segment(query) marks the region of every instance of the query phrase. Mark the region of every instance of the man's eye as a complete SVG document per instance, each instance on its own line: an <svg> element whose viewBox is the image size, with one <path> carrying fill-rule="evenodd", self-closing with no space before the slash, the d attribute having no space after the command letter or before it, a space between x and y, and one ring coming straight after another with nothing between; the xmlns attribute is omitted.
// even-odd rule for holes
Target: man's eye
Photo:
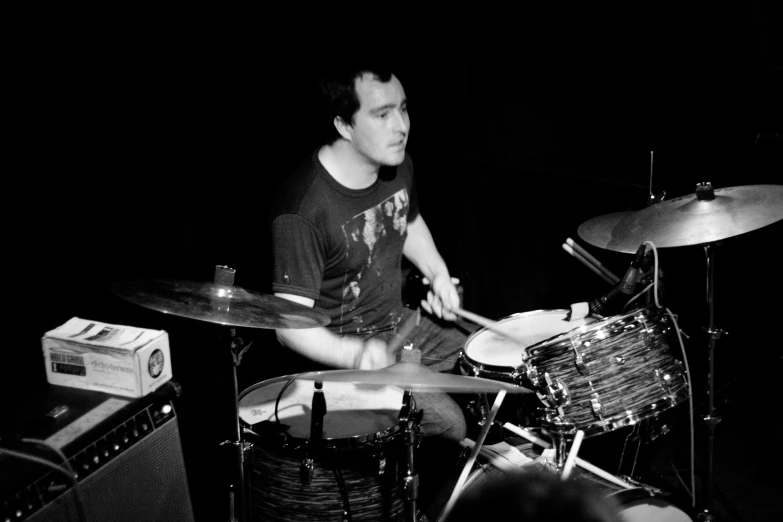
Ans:
<svg viewBox="0 0 783 522"><path fill-rule="evenodd" d="M384 119L388 116L389 113L387 112L381 112L383 113L379 113L378 116L379 118Z"/></svg>

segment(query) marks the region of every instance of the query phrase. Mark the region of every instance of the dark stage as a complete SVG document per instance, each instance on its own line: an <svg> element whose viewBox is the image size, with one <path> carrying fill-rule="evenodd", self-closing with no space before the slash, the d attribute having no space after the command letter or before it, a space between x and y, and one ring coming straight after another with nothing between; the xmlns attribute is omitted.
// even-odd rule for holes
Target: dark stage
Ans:
<svg viewBox="0 0 783 522"><path fill-rule="evenodd" d="M112 282L135 277L211 281L216 264L236 268L236 285L264 293L270 292L271 257L268 218L271 198L282 179L318 144L313 80L331 61L301 40L284 46L269 36L254 40L221 28L221 38L202 40L196 34L143 36L133 30L107 27L95 38L71 32L31 42L17 83L23 116L14 132L7 198L14 211L6 220L11 335L2 358L2 423L18 418L20 401L47 388L40 337L72 317L165 330L170 334L174 377L184 389L177 403L182 444L196 521L227 520L228 497L221 482L221 467L231 461L224 449L229 359L213 324L164 315L123 301L108 291ZM602 295L610 287L560 247L567 237L575 240L616 274L622 275L633 256L589 245L576 232L583 222L611 212L644 210L651 191L665 201L694 193L698 182L711 182L715 188L783 183L783 59L780 28L774 25L770 6L757 2L755 7L714 8L713 12L654 10L627 14L626 20L594 15L569 22L549 16L545 24L527 20L517 27L462 34L456 29L414 37L388 52L409 99L412 128L408 151L414 160L421 211L445 260L464 288L463 308L495 321L520 312L561 308ZM718 520L760 521L780 519L781 422L777 416L782 344L777 329L781 280L778 268L783 221L716 242L714 271L715 326L728 332L716 342L714 375L716 416L714 461L715 513ZM707 325L705 248L695 245L659 249L666 304L679 318L691 371L696 422L696 469L701 474L705 462L702 417L706 413ZM669 410L671 432L640 448L639 478L688 496L688 402ZM238 369L239 389L310 366L281 349L271 329L239 328L237 334L252 344ZM582 451L614 473L629 428L585 440Z"/></svg>

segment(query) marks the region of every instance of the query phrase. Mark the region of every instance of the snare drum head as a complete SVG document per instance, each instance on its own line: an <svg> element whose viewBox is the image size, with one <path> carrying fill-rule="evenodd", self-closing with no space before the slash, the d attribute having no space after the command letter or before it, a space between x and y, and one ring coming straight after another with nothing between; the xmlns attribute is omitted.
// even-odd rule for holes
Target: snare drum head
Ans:
<svg viewBox="0 0 783 522"><path fill-rule="evenodd" d="M340 439L382 432L398 424L398 417L402 405L403 389L394 386L382 385L371 385L334 382L323 382L323 390L327 412L324 417L323 434L324 439ZM311 411L315 382L311 380L295 380L284 392L278 404L278 416L281 423L289 426L287 433L293 437L305 439L310 437ZM255 385L242 392L239 399L239 418L250 426L263 421L276 422L275 406L278 396L288 380L287 378L276 378Z"/></svg>
<svg viewBox="0 0 783 522"><path fill-rule="evenodd" d="M500 334L485 328L474 333L466 342L465 353L471 360L484 364L495 366L517 367L521 364L524 349L552 337L589 323L595 320L589 317L570 321L566 320L568 310L539 310L514 315L501 320L495 324L495 328L521 341L516 343L507 339Z"/></svg>

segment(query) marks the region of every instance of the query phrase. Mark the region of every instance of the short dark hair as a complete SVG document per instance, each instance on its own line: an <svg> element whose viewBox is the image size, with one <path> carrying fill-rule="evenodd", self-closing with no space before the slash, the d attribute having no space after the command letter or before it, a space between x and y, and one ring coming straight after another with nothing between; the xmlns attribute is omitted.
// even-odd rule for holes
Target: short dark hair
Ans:
<svg viewBox="0 0 783 522"><path fill-rule="evenodd" d="M356 80L368 74L383 83L389 82L393 75L388 65L375 63L371 64L363 63L340 66L322 76L318 83L321 100L322 114L323 138L326 143L331 143L341 137L334 125L334 119L339 116L346 124L351 124L354 116L361 106L356 89Z"/></svg>

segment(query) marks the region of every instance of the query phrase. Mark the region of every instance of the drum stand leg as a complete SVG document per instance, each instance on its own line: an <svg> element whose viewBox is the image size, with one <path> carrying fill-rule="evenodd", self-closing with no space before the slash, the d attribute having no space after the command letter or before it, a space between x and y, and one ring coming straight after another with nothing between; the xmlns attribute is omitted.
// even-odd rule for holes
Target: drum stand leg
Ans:
<svg viewBox="0 0 783 522"><path fill-rule="evenodd" d="M232 402L233 420L231 430L232 440L227 440L221 443L221 446L231 446L232 454L232 467L230 471L229 494L229 522L248 522L249 518L247 509L246 480L244 467L245 453L247 449L246 445L242 440L239 419L238 386L236 368L240 365L242 356L252 343L246 345L242 339L236 336L235 328L231 328L229 332L231 360L232 364Z"/></svg>
<svg viewBox="0 0 783 522"><path fill-rule="evenodd" d="M552 417L548 417L542 422L542 426L551 438L555 453L553 464L555 469L558 473L562 472L568 452L568 440L576 434L576 428L574 424L564 419L560 415Z"/></svg>
<svg viewBox="0 0 783 522"><path fill-rule="evenodd" d="M419 478L415 468L414 457L414 452L417 440L417 434L414 426L418 426L424 411L413 409L411 405L411 393L410 389L406 389L403 398L403 405L399 415L399 422L403 432L405 453L405 468L401 478L405 504L405 520L409 522L417 522L418 518L417 500L418 498Z"/></svg>

